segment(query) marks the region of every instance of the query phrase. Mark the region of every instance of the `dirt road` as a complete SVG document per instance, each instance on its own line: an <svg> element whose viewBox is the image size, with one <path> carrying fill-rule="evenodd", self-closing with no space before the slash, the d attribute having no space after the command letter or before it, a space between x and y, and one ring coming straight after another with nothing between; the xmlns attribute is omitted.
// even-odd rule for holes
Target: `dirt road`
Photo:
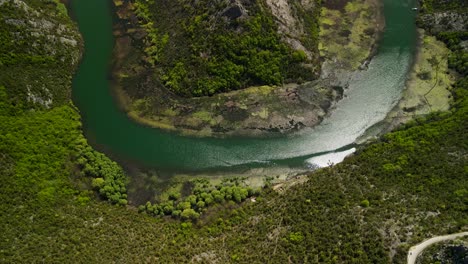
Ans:
<svg viewBox="0 0 468 264"><path fill-rule="evenodd" d="M452 240L459 237L468 236L468 232L461 232L463 233L459 233L443 236L439 236L428 239L417 245L410 248L409 253L408 251L407 262L408 264L412 264L416 263L417 256L426 248L435 243L447 240Z"/></svg>

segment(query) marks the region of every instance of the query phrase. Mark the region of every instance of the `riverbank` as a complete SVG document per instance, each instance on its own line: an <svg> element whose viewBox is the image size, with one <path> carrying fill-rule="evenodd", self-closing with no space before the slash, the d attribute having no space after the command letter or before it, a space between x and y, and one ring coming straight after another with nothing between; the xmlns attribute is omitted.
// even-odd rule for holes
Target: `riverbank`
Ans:
<svg viewBox="0 0 468 264"><path fill-rule="evenodd" d="M401 98L392 110L387 115L385 119L368 129L365 134L355 141L361 148L366 145L372 138L377 138L386 134L394 130L402 125L418 118L423 117L433 112L444 112L449 110L453 101L452 92L452 86L456 78L456 74L452 70L448 68L448 58L450 51L443 42L439 41L433 36L429 35L422 29L418 29L418 38L414 60L402 93Z"/></svg>
<svg viewBox="0 0 468 264"><path fill-rule="evenodd" d="M144 63L144 55L137 47L146 34L143 29L135 26L138 22L133 13L131 4L114 1L118 18L114 24L116 41L114 52L114 78L113 89L115 97L121 108L133 121L148 126L192 136L213 136L217 137L232 136L274 136L296 132L304 128L310 128L318 125L340 99L353 76L358 72L365 69L376 48L376 44L383 29L384 21L380 2L375 0L357 0L353 1L342 1L342 6L331 6L323 7L320 20L321 30L319 48L323 63L320 80L300 84L288 84L276 87L262 86L207 97L191 98L182 98L157 84L151 76L155 72ZM344 42L348 43L347 49L336 49ZM347 50L350 52L334 52L334 50ZM147 96L152 93L158 96ZM349 33L343 34L343 30Z"/></svg>
<svg viewBox="0 0 468 264"><path fill-rule="evenodd" d="M325 60L322 66L322 78L343 79L343 76L351 76L354 71L367 69L370 61L377 51L377 45L382 37L385 26L385 18L383 14L383 2L379 0L362 0L350 1L343 0L339 1L332 1L325 3L321 10L320 37L319 49L321 57Z"/></svg>
<svg viewBox="0 0 468 264"><path fill-rule="evenodd" d="M451 92L451 85L455 82L455 77L448 68L448 57L450 52L443 42L437 40L435 37L427 35L423 29L418 29L418 40L417 51L412 69L408 76L405 89L399 102L381 123L384 128L379 134L384 134L398 127L399 126L417 118L424 116L432 112L441 112L448 111L453 100Z"/></svg>
<svg viewBox="0 0 468 264"><path fill-rule="evenodd" d="M160 200L160 196L166 196L170 193L174 186L180 186L195 181L205 181L213 186L219 185L226 180L241 179L244 185L255 190L260 190L266 186L270 187L277 192L281 192L295 185L305 182L311 172L303 168L294 168L273 166L271 167L253 168L244 170L232 171L217 171L193 173L167 173L160 171L149 169L145 169L134 167L127 167L127 171L132 175L128 188L129 203L135 205L145 204L148 200L152 202Z"/></svg>

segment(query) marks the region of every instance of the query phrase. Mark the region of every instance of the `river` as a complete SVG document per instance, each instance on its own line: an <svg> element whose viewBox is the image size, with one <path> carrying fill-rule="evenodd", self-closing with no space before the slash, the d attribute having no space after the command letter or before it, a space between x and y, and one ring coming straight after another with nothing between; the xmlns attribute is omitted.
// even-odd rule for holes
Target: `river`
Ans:
<svg viewBox="0 0 468 264"><path fill-rule="evenodd" d="M416 45L415 12L410 9L415 5L415 0L383 0L386 29L382 38L376 55L371 61L367 70L355 76L345 94L345 98L338 102L335 110L317 127L303 131L299 134L277 138L243 138L239 137L223 139L215 138L195 138L182 136L137 124L129 119L118 107L112 95L109 78L110 64L114 42L112 31L112 10L110 0L77 0L70 3L85 43L85 49L82 61L73 81L73 101L80 111L86 136L97 148L119 159L138 163L144 166L169 171L197 171L272 166L304 167L328 156L330 160L352 151L353 143L370 127L383 119L400 98L413 57Z"/></svg>

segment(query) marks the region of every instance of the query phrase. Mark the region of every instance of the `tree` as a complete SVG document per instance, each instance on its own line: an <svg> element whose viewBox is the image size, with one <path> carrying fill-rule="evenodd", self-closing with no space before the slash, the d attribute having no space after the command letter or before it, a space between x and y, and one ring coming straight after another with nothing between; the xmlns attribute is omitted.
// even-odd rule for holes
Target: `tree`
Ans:
<svg viewBox="0 0 468 264"><path fill-rule="evenodd" d="M191 209L185 209L180 215L182 219L187 220L197 220L199 218L200 214L195 211L196 210L189 208Z"/></svg>
<svg viewBox="0 0 468 264"><path fill-rule="evenodd" d="M104 186L105 182L103 178L94 178L92 181L92 187L97 189L101 189Z"/></svg>

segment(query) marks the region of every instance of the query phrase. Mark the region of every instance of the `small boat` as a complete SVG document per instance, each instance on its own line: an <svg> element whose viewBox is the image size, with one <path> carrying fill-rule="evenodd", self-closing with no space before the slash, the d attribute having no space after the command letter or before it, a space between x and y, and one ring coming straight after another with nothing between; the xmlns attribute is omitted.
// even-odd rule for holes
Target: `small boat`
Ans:
<svg viewBox="0 0 468 264"><path fill-rule="evenodd" d="M418 11L418 8L417 7L413 7L412 10L414 11Z"/></svg>

